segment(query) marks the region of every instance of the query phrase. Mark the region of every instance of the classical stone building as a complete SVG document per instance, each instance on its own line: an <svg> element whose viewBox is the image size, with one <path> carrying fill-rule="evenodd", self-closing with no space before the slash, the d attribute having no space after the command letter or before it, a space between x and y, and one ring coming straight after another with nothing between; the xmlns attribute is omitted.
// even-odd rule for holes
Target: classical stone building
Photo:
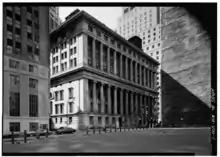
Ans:
<svg viewBox="0 0 220 157"><path fill-rule="evenodd" d="M55 127L68 126L78 129L95 125L95 126L122 125L128 126L149 124L148 119L153 116L152 111L158 93L156 90L156 78L158 62L149 56L140 49L132 44L110 29L105 25L84 11L76 11L63 23L55 30L50 33L51 45L51 54L50 59L51 63L50 67L51 71L51 116Z"/></svg>
<svg viewBox="0 0 220 157"><path fill-rule="evenodd" d="M3 46L4 62L3 95L3 133L10 133L11 129L17 132L23 132L24 130L33 131L40 127L47 128L49 123L49 23L49 12L48 7L16 6L9 6L8 4L4 4L3 9Z"/></svg>

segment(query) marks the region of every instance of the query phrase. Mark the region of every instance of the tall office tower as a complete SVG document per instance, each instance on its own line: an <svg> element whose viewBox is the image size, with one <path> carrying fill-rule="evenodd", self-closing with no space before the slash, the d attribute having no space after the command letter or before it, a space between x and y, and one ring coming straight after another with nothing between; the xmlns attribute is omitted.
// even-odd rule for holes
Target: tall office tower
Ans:
<svg viewBox="0 0 220 157"><path fill-rule="evenodd" d="M49 26L49 11L48 7L10 6L4 3L3 10L3 43L4 65L4 81L3 86L4 90L3 94L4 98L3 109L3 133L8 133L12 129L16 132L23 132L24 130L33 131L40 127L47 128L49 121Z"/></svg>
<svg viewBox="0 0 220 157"><path fill-rule="evenodd" d="M159 63L145 53L140 49L123 38L115 32L87 13L83 11L75 11L70 15L62 25L50 33L51 53L50 59L52 64L50 65L51 73L51 105L52 111L51 116L55 127L68 126L77 129L84 128L90 126L117 126L121 125L128 126L152 124L152 112L155 105L155 99L159 93L155 90L156 82L156 76L157 68Z"/></svg>
<svg viewBox="0 0 220 157"><path fill-rule="evenodd" d="M59 7L49 7L49 30L51 31L53 29L57 28L62 22L59 16Z"/></svg>
<svg viewBox="0 0 220 157"><path fill-rule="evenodd" d="M132 37L133 36L139 36L142 40L142 47L143 51L155 59L160 63L161 63L161 32L161 23L160 8L158 7L123 7L123 15L118 19L117 32L126 39L128 39ZM161 118L161 91L160 87L161 83L161 67L159 64L157 79L157 88L158 86L159 96L157 101L159 109L158 107L159 112L158 119L160 122Z"/></svg>

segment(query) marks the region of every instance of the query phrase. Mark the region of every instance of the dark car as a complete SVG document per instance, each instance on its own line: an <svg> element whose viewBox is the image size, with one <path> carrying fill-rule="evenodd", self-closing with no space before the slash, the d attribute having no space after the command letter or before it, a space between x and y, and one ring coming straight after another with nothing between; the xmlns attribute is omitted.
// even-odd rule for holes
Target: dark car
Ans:
<svg viewBox="0 0 220 157"><path fill-rule="evenodd" d="M61 127L63 128L58 128L60 129L56 130L56 134L61 134L70 133L74 133L76 130L72 128L68 127Z"/></svg>

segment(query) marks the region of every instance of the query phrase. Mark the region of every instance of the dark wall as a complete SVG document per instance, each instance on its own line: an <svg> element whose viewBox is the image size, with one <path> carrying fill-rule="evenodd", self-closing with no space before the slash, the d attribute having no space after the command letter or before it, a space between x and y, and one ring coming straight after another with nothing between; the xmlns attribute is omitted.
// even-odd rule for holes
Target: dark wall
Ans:
<svg viewBox="0 0 220 157"><path fill-rule="evenodd" d="M202 25L189 11L182 7L175 7L162 14L162 38L163 42L162 61L161 65L162 71L161 73L162 77L162 117L162 122L164 126L167 126L173 124L181 126L190 125L206 125L210 124L211 120L210 87L211 89L211 46L210 35L203 29Z"/></svg>

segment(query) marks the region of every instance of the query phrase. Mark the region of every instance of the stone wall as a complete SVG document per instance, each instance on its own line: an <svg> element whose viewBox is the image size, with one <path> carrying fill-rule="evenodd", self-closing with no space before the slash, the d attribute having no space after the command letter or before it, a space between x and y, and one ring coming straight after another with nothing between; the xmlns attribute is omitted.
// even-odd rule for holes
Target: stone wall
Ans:
<svg viewBox="0 0 220 157"><path fill-rule="evenodd" d="M211 120L210 87L211 89L211 62L210 64L211 56L211 42L207 33L202 28L202 27L198 21L183 8L179 7L171 7L169 8L162 8L162 39L163 41L161 70L162 80L162 122L164 126L175 125L181 126L190 125L208 125Z"/></svg>

